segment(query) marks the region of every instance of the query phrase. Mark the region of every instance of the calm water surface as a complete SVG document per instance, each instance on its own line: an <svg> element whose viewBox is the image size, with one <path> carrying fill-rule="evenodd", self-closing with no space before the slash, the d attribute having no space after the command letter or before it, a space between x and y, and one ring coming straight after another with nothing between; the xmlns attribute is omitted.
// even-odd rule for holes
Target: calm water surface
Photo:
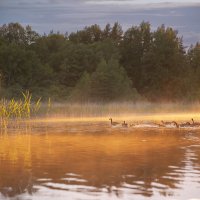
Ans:
<svg viewBox="0 0 200 200"><path fill-rule="evenodd" d="M59 200L113 200L117 199L132 200L194 200L200 200L200 130L190 129L181 130L175 129L157 129L111 128L108 123L92 122L76 123L72 123L36 124L23 130L10 130L7 134L3 133L0 134L0 200L50 200L54 199Z"/></svg>

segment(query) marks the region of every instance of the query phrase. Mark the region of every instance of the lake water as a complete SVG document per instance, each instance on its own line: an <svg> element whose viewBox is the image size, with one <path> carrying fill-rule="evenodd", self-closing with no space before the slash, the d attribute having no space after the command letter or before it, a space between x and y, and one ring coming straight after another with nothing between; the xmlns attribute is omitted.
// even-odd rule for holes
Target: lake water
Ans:
<svg viewBox="0 0 200 200"><path fill-rule="evenodd" d="M118 199L129 200L200 200L200 130L196 129L132 128L113 128L106 122L96 122L86 122L38 123L20 130L15 130L9 129L7 133L0 133L0 200L50 200L54 199L59 200L114 200Z"/></svg>

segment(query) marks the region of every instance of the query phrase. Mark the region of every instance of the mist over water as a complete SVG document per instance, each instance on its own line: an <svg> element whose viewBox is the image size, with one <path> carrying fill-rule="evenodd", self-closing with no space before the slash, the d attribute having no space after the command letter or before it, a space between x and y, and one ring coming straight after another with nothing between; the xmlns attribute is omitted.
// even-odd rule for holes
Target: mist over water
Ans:
<svg viewBox="0 0 200 200"><path fill-rule="evenodd" d="M139 199L137 200L150 199L158 200L167 199L178 199L183 200L196 199L200 199L200 133L198 129L177 129L131 128L111 127L108 121L99 121L75 122L64 121L57 122L37 123L29 127L25 130L14 131L10 129L6 134L0 134L0 199L40 200L47 199L113 199Z"/></svg>
<svg viewBox="0 0 200 200"><path fill-rule="evenodd" d="M199 116L200 108L200 103L189 104L191 103L186 104L182 103L150 103L146 102L142 103L141 102L135 103L127 102L115 103L72 103L67 103L63 104L55 103L52 104L52 108L50 110L47 114L42 115L42 121L44 118L53 118L57 120L65 120L67 121L71 119L74 120L83 120L88 118L91 120L98 119L102 119L103 121L107 121L108 117L112 117L116 119L123 120L138 120L136 119L145 120L155 120L155 117L158 121L166 119L179 120L190 120L191 116L197 120L200 120L200 114ZM46 111L46 105L44 104L41 109Z"/></svg>

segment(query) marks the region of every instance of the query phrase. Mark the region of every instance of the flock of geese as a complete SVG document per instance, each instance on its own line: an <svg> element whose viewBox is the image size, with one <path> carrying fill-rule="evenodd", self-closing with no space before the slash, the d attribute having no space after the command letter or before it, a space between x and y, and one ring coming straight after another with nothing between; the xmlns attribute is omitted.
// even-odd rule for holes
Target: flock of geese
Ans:
<svg viewBox="0 0 200 200"><path fill-rule="evenodd" d="M195 128L200 127L200 122L195 122L193 118L192 117L191 122L188 122L178 123L175 121L163 121L162 119L161 123L149 122L145 122L130 124L126 123L126 121L123 121L123 123L115 122L111 119L113 118L109 118L110 122L111 122L111 126L115 127L126 127L124 128L133 127L137 128L142 127L159 128L159 127L174 128Z"/></svg>

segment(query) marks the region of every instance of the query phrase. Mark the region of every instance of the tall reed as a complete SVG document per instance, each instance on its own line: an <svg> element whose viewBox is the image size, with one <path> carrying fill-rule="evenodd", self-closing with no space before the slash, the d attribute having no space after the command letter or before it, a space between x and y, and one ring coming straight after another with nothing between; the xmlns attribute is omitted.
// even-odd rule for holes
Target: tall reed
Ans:
<svg viewBox="0 0 200 200"><path fill-rule="evenodd" d="M35 102L32 101L32 96L29 91L24 92L26 93L22 93L23 97L22 99L18 100L13 99L9 100L4 99L0 100L0 124L2 128L7 128L9 123L9 122L14 121L16 122L22 119L28 119L39 111L41 103L41 98L40 98Z"/></svg>

